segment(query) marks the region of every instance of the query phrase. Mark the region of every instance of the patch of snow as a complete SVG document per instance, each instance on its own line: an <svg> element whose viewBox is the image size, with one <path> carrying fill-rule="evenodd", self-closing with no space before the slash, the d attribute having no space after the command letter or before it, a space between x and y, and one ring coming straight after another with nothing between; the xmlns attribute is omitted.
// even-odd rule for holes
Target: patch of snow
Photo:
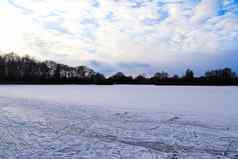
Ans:
<svg viewBox="0 0 238 159"><path fill-rule="evenodd" d="M236 105L237 101L238 91L237 87L169 87L165 86L161 87L149 86L29 86L18 86L11 85L0 87L0 158L39 158L44 159L55 158L108 159L117 158L140 159L152 159L157 158L166 159L174 159L179 158L192 159L238 158L238 113Z"/></svg>

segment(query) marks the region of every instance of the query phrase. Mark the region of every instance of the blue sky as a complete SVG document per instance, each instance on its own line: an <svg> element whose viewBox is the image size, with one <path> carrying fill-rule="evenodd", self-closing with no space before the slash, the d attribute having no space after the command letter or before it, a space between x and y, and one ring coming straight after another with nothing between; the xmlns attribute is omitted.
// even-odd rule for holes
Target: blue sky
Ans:
<svg viewBox="0 0 238 159"><path fill-rule="evenodd" d="M153 73L157 71L164 70L174 73L181 73L185 68L190 67L195 70L198 74L208 69L228 66L238 71L238 65L236 64L238 59L238 0L0 0L0 41L1 43L0 48L1 52L8 52L13 51L22 55L29 54L42 60L49 59L75 66L76 65L85 64L105 73L111 73L117 71L123 71L129 74L145 73Z"/></svg>

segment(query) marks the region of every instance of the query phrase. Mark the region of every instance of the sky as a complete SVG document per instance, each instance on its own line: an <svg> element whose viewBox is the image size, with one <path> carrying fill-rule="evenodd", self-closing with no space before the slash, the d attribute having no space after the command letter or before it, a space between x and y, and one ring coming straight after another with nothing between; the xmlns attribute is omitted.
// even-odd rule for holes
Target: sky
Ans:
<svg viewBox="0 0 238 159"><path fill-rule="evenodd" d="M13 51L21 55L27 54L41 60L47 59L74 66L81 65L86 65L100 72L107 74L120 71L130 74L146 73L151 74L157 71L165 70L171 73L181 74L187 67L191 68L198 74L206 70L224 67L231 67L238 72L238 0L0 0L0 51L4 53Z"/></svg>

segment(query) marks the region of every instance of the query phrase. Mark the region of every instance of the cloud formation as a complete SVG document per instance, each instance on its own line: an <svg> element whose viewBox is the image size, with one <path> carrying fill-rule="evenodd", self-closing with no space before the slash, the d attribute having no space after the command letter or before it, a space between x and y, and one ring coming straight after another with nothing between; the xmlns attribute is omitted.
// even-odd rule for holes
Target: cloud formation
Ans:
<svg viewBox="0 0 238 159"><path fill-rule="evenodd" d="M215 58L219 56L234 54L238 49L238 0L79 0L9 0L4 2L0 2L0 19L1 23L0 34L0 39L1 45L0 50L5 51L15 51L23 54L27 53L43 59L52 59L69 64L74 65L96 61L100 63L117 66L116 68L124 68L131 70L141 68L145 71L151 67L156 68L160 66L168 66L189 61L194 63L197 56L206 58L211 56ZM141 64L150 65L147 67L141 67Z"/></svg>

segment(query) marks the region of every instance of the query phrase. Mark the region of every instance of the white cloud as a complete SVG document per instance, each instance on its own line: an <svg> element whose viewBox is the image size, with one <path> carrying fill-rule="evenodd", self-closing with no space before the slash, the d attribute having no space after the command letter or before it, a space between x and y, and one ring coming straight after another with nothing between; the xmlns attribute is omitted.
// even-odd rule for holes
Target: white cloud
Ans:
<svg viewBox="0 0 238 159"><path fill-rule="evenodd" d="M207 54L222 54L232 50L238 50L237 42L238 38L238 17L234 6L237 5L226 0L203 0L199 1L181 0L147 0L134 2L126 0L87 0L11 0L10 3L4 2L0 2L0 18L1 24L0 33L1 51L15 51L21 53L30 53L34 56L55 59L72 64L76 61L84 62L92 60L112 63L117 62L124 62L163 63L176 62L177 57L181 54L194 54L198 53ZM223 15L219 15L221 8L226 9Z"/></svg>
<svg viewBox="0 0 238 159"><path fill-rule="evenodd" d="M217 16L218 12L220 9L222 5L222 1L220 0L202 0L194 9L194 13L193 20L198 21L207 20L205 19L210 18L216 16Z"/></svg>

